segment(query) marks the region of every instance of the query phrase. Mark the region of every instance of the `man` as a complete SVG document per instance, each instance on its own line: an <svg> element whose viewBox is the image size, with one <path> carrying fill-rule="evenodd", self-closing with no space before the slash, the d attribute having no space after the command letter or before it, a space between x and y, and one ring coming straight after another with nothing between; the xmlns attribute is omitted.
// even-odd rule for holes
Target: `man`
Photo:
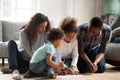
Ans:
<svg viewBox="0 0 120 80"><path fill-rule="evenodd" d="M103 24L102 20L98 17L93 17L90 21L90 23L86 23L79 26L79 32L77 36L78 42L78 48L80 56L79 57L78 63L77 65L80 72L80 73L84 73L89 71L93 73L97 72L99 73L103 73L105 70L105 62L104 55L106 47L107 42L108 42L110 37L111 29L108 25L104 24Z"/></svg>

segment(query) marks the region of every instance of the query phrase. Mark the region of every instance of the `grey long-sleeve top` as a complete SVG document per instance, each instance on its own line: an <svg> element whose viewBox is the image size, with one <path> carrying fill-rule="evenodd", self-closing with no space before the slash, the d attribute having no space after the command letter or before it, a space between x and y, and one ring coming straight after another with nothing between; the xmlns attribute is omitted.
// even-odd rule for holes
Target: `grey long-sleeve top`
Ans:
<svg viewBox="0 0 120 80"><path fill-rule="evenodd" d="M27 37L27 35L24 29L22 29L21 31L20 29L19 36L20 44L18 46L18 50L23 53L22 54L23 59L28 60L30 60L33 54L40 46L44 45L45 42L47 42L47 33L39 34L38 33L38 37L36 41L32 46L32 50L30 47L29 41Z"/></svg>

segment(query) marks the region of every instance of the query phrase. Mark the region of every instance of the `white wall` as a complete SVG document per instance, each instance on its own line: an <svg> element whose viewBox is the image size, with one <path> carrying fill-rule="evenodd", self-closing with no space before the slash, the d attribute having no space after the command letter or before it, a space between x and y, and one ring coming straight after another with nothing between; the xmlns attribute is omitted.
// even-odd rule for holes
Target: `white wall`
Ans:
<svg viewBox="0 0 120 80"><path fill-rule="evenodd" d="M104 12L102 12L102 8L103 0L75 0L74 13L74 17L78 18L79 19L79 23L88 22L90 19L91 18L94 16L102 16L100 15Z"/></svg>
<svg viewBox="0 0 120 80"><path fill-rule="evenodd" d="M85 22L89 21L90 18L94 16L101 16L103 13L103 1L105 0L33 0L32 9L31 13L34 14L37 12L40 12L46 15L47 15L54 25L52 26L54 27L58 27L59 22L64 18L68 16L74 17L78 19L79 20L79 24ZM0 1L1 3L1 0Z"/></svg>
<svg viewBox="0 0 120 80"><path fill-rule="evenodd" d="M39 10L38 11L45 14L49 17L49 19L53 21L54 27L57 27L60 20L64 18L66 15L67 17L67 8L66 4L67 6L67 1L65 0L39 0Z"/></svg>
<svg viewBox="0 0 120 80"><path fill-rule="evenodd" d="M45 14L50 18L48 19L53 20L54 27L57 27L59 22L65 17L68 16L75 17L79 20L79 24L85 22L89 21L90 18L94 16L101 16L103 14L102 10L103 0L39 0L39 8L38 12L40 12Z"/></svg>

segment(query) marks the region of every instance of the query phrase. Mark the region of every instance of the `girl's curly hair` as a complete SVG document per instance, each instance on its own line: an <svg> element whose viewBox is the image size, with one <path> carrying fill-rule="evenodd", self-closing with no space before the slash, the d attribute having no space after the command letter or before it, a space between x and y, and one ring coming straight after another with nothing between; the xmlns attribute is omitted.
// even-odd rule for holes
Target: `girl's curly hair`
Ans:
<svg viewBox="0 0 120 80"><path fill-rule="evenodd" d="M65 18L60 22L59 26L60 30L61 28L65 33L74 32L76 33L78 29L77 28L77 19L75 18L68 17L66 18Z"/></svg>

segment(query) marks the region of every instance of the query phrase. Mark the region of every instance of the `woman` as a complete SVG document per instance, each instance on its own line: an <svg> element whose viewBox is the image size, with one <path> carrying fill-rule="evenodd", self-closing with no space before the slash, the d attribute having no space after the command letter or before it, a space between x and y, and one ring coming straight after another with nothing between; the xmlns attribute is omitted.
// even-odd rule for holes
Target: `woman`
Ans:
<svg viewBox="0 0 120 80"><path fill-rule="evenodd" d="M25 73L29 68L29 59L30 61L32 54L33 56L34 51L44 44L47 40L47 33L50 29L51 28L48 17L40 13L36 13L31 19L28 23L28 24L25 25L21 28L19 33L20 45L17 45L13 40L9 41L8 46L8 59L9 67L13 72L13 78L16 79L20 79L19 71L21 73Z"/></svg>
<svg viewBox="0 0 120 80"><path fill-rule="evenodd" d="M72 74L78 74L77 64L78 58L78 43L76 37L75 38L77 31L77 25L76 27L77 23L77 22L75 18L68 17L64 19L63 20L60 25L59 27L64 31L65 35L64 39L61 45L59 45L61 46L57 48L56 55L57 63L60 63L62 60L63 58L65 65L66 63L67 68L68 66L69 68L72 72Z"/></svg>

